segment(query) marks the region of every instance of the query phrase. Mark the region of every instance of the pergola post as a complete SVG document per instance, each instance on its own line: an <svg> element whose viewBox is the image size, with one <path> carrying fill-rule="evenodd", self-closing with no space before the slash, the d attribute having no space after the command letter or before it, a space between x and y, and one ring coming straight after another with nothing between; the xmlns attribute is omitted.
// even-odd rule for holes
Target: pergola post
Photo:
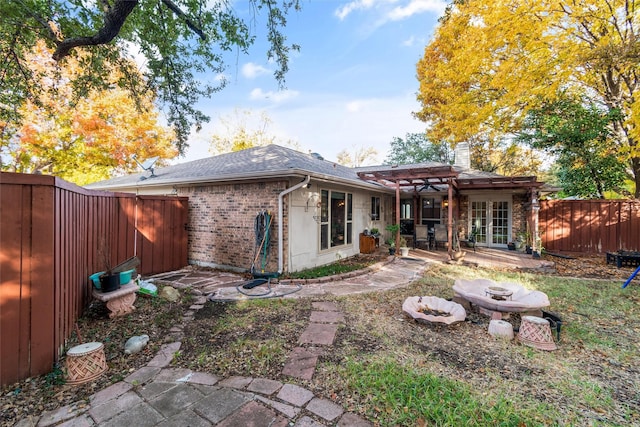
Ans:
<svg viewBox="0 0 640 427"><path fill-rule="evenodd" d="M453 245L452 247L453 241L453 185L452 178L448 178L448 183L448 217L447 229L448 235L448 254L451 260L452 259Z"/></svg>
<svg viewBox="0 0 640 427"><path fill-rule="evenodd" d="M399 181L396 181L396 215L395 222L399 227L400 225L400 185ZM399 250L400 238L400 228L398 228L395 238L395 244L396 250Z"/></svg>
<svg viewBox="0 0 640 427"><path fill-rule="evenodd" d="M532 251L534 255L540 253L539 243L539 213L540 207L535 189L532 189L531 209L532 221Z"/></svg>

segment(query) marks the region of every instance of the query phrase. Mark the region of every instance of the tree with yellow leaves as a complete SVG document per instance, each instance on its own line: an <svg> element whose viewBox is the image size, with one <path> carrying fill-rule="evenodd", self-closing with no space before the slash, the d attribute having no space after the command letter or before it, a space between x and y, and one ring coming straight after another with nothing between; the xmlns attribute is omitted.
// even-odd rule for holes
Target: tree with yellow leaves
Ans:
<svg viewBox="0 0 640 427"><path fill-rule="evenodd" d="M299 149L299 144L292 140L285 140L274 135L269 129L273 122L269 115L264 111L259 113L251 110L243 110L235 108L232 114L225 116L220 116L219 121L220 125L216 127L219 130L212 135L209 150L213 155L218 155L223 153L234 152L254 147L265 146L271 144L278 144L291 147L295 149Z"/></svg>
<svg viewBox="0 0 640 427"><path fill-rule="evenodd" d="M378 152L373 147L369 147L359 146L361 147L352 146L352 151L345 149L342 150L337 154L336 163L353 168L368 165L376 164Z"/></svg>
<svg viewBox="0 0 640 427"><path fill-rule="evenodd" d="M158 112L154 106L154 97L152 93L141 94L137 104L126 91L113 84L110 89L89 91L83 99L74 99L70 83L82 73L81 62L70 59L64 67L57 65L51 58L51 52L43 44L39 44L29 59L35 74L39 74L43 93L38 104L28 101L19 107L21 123L3 124L1 143L2 169L18 172L51 174L80 185L112 177L116 174L131 171L137 168L134 155L142 159L157 156L167 159L177 156L177 150L173 144L175 136L172 130L158 123ZM117 81L118 75L110 75L109 79L113 82Z"/></svg>
<svg viewBox="0 0 640 427"><path fill-rule="evenodd" d="M494 141L511 136L521 129L528 112L564 97L585 99L606 109L621 111L620 118L611 124L618 153L626 160L635 179L635 196L640 198L640 148L637 142L640 135L640 101L637 96L640 58L639 31L639 13L634 0L591 0L587 2L547 0L511 0L507 1L459 0L448 8L417 67L420 89L417 97L422 107L415 116L430 124L429 137L433 140L444 140L455 143L476 138Z"/></svg>

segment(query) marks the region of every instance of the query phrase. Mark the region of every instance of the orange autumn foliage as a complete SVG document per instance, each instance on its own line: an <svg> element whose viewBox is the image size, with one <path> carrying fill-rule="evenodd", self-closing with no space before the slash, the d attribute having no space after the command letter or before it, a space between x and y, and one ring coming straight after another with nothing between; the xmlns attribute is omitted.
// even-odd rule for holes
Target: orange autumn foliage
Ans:
<svg viewBox="0 0 640 427"><path fill-rule="evenodd" d="M106 69L105 90L90 90L82 99L74 99L72 89L68 83L82 73L81 62L69 57L64 65L55 64L44 44L39 44L30 59L33 69L38 73L43 90L37 103L29 101L20 107L22 122L14 125L16 130L9 153L13 160L11 165L14 171L48 173L80 185L105 179L138 169L133 156L142 159L158 156L162 159L174 158L178 153L173 143L175 136L171 128L159 124L159 114L154 105L155 98L151 92L140 94L139 99L132 99L128 92L117 87L118 75Z"/></svg>

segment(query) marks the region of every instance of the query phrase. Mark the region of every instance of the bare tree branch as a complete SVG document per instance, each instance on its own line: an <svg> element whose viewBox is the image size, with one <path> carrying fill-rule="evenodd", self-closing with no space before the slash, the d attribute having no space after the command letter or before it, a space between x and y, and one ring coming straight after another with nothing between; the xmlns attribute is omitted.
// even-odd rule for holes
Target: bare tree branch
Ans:
<svg viewBox="0 0 640 427"><path fill-rule="evenodd" d="M57 43L57 48L53 55L53 59L58 61L68 55L72 49L82 46L92 46L109 43L118 35L122 26L130 14L138 4L139 0L116 0L113 5L109 9L105 11L104 25L94 36L76 37L67 39Z"/></svg>

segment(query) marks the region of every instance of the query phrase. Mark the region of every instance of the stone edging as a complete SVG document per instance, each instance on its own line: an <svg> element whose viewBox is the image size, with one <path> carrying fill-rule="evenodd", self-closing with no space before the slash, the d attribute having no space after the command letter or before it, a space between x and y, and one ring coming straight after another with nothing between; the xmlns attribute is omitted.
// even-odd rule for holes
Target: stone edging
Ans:
<svg viewBox="0 0 640 427"><path fill-rule="evenodd" d="M288 279L278 280L277 283L284 285L307 284L325 283L347 279L378 271L379 270L386 265L395 261L396 257L394 256L390 256L385 260L362 269L346 273L311 279Z"/></svg>

